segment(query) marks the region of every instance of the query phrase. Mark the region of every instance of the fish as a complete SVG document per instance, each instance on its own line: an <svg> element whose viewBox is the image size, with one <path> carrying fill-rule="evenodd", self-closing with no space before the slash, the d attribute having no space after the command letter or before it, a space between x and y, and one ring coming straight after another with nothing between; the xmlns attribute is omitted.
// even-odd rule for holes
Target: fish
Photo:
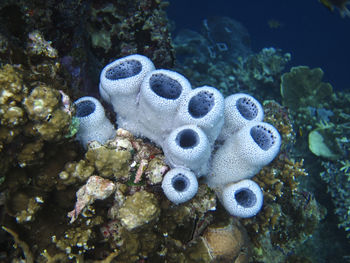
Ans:
<svg viewBox="0 0 350 263"><path fill-rule="evenodd" d="M277 29L283 27L283 24L279 21L275 19L269 19L267 23L268 23L269 28L273 29Z"/></svg>

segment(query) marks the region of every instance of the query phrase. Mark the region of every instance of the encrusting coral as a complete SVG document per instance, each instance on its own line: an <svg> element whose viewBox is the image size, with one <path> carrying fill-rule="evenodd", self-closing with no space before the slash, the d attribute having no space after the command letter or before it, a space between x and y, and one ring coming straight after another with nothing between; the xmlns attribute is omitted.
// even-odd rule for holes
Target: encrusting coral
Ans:
<svg viewBox="0 0 350 263"><path fill-rule="evenodd" d="M64 92L57 89L66 89L57 75L59 70L59 65L56 61L57 57L46 57L46 53L41 54L36 51L33 56L30 45L26 52L28 55L28 60L35 58L35 63L14 66L9 64L3 66L0 70L0 83L1 87L0 100L1 135L0 138L0 155L3 156L2 169L2 173L5 173L9 167L10 162L14 162L23 167L39 160L44 157L43 147L49 142L54 142L63 141L68 134L71 127L73 109L69 101L64 100L65 96ZM29 39L27 43L31 43L34 39Z"/></svg>

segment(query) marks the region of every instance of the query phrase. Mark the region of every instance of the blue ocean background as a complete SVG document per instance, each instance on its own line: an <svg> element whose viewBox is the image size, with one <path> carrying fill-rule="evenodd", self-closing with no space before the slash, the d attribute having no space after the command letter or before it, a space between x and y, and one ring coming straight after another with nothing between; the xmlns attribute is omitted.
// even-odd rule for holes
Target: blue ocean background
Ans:
<svg viewBox="0 0 350 263"><path fill-rule="evenodd" d="M320 67L325 72L323 81L331 83L335 90L350 89L349 71L350 67L350 57L349 53L350 43L350 17L342 18L336 9L333 13L316 0L308 1L303 0L285 1L268 0L260 1L232 1L218 0L214 1L194 0L171 0L169 8L167 9L168 17L175 22L174 37L181 29L190 29L199 32L203 20L212 16L227 16L240 22L249 30L253 52L258 52L265 47L272 47L282 49L282 51L291 53L292 59L289 66L306 65L311 68ZM282 25L277 28L269 28L268 20L276 20Z"/></svg>

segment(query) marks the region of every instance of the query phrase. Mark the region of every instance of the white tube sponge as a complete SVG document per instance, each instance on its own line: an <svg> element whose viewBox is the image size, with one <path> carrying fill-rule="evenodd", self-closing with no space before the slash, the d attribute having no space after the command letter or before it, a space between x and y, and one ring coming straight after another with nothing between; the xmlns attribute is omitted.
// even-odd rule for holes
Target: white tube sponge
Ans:
<svg viewBox="0 0 350 263"><path fill-rule="evenodd" d="M227 139L214 155L212 161L212 172L207 178L207 182L210 187L215 188L233 182L235 182L253 177L264 166L271 162L279 152L281 142L281 138L277 130L270 124L262 122L251 122Z"/></svg>
<svg viewBox="0 0 350 263"><path fill-rule="evenodd" d="M92 97L83 97L74 102L76 108L76 112L75 116L79 121L79 127L78 131L76 135L76 139L80 142L85 149L87 148L87 143L91 141L95 140L102 144L108 140L114 137L116 133L114 127L109 120L105 115L104 109L100 102L96 99Z"/></svg>
<svg viewBox="0 0 350 263"><path fill-rule="evenodd" d="M186 125L178 128L171 132L165 141L163 147L164 154L166 158L165 161L172 167L185 167L191 170L199 176L208 173L208 166L211 150L209 142L206 135L201 129L194 125Z"/></svg>
<svg viewBox="0 0 350 263"><path fill-rule="evenodd" d="M231 215L239 217L246 218L254 216L261 210L263 203L263 194L259 186L254 181L250 180L242 180L241 182L235 183L230 184L224 187L221 193L219 193L219 198L221 202L225 208Z"/></svg>
<svg viewBox="0 0 350 263"><path fill-rule="evenodd" d="M107 102L111 103L113 106L115 111L120 118L124 119L133 118L137 103L137 98L140 88L141 83L147 73L155 69L153 62L145 56L135 54L118 59L106 66L102 71L100 75L100 83L99 88L101 97Z"/></svg>
<svg viewBox="0 0 350 263"><path fill-rule="evenodd" d="M211 145L213 145L219 134L221 130L224 123L224 99L221 93L216 89L212 87L205 86L192 90L184 99L179 108L178 112L176 116L175 126L179 126L187 124L194 124L201 128L206 134L208 138Z"/></svg>
<svg viewBox="0 0 350 263"><path fill-rule="evenodd" d="M223 141L230 137L230 136L248 123L254 121L262 121L264 117L263 107L255 98L247 94L242 93L239 93L228 96L225 100L225 105L224 116L225 122L220 134L219 140Z"/></svg>
<svg viewBox="0 0 350 263"><path fill-rule="evenodd" d="M162 183L162 188L164 193L171 202L178 204L186 202L194 197L198 190L198 182L196 177L190 170L182 168L174 168L168 172L164 177Z"/></svg>
<svg viewBox="0 0 350 263"><path fill-rule="evenodd" d="M145 130L140 133L159 144L164 140L166 135L173 129L172 121L177 111L179 103L183 100L184 96L191 91L191 86L189 82L185 77L178 73L170 70L158 69L147 74L142 83L139 98L139 106L138 113L140 122L145 129Z"/></svg>

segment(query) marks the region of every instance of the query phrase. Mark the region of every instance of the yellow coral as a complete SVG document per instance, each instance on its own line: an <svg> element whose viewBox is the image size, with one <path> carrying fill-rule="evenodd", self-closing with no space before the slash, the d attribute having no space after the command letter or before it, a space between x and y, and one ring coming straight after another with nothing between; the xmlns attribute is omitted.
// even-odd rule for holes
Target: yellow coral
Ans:
<svg viewBox="0 0 350 263"><path fill-rule="evenodd" d="M90 164L94 165L98 172L100 176L104 177L113 178L113 177L118 178L127 178L129 174L129 161L131 158L131 153L128 151L119 151L114 148L109 148L94 141L88 145L88 150L86 154L86 158Z"/></svg>
<svg viewBox="0 0 350 263"><path fill-rule="evenodd" d="M43 84L41 84L34 88L31 92L29 96L25 99L24 104L29 116L31 120L37 121L48 120L52 114L54 110L58 107L60 101L60 95L59 91L53 89Z"/></svg>

